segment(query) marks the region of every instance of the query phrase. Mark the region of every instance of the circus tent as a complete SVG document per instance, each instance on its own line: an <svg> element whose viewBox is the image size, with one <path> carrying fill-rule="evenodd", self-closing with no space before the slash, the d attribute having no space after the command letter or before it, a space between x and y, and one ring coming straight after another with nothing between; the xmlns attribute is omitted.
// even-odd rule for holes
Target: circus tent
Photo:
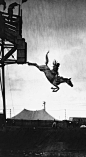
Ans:
<svg viewBox="0 0 86 157"><path fill-rule="evenodd" d="M45 111L45 109L33 111L25 109L23 110L18 114L16 116L12 117L12 119L25 120L54 120L54 118L49 114Z"/></svg>

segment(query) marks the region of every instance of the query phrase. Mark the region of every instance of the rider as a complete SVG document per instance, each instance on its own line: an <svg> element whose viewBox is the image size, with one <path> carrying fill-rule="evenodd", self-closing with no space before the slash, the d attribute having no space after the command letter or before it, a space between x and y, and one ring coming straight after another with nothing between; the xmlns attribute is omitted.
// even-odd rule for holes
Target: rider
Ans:
<svg viewBox="0 0 86 157"><path fill-rule="evenodd" d="M55 59L53 62L53 66L52 73L57 76L59 75L58 69L59 70L60 63L58 63Z"/></svg>
<svg viewBox="0 0 86 157"><path fill-rule="evenodd" d="M60 63L58 63L55 59L53 62L53 69L51 70L53 75L54 75L58 76L59 74L58 70L60 65ZM46 62L45 63L47 67L49 61L48 56L49 50L46 55Z"/></svg>

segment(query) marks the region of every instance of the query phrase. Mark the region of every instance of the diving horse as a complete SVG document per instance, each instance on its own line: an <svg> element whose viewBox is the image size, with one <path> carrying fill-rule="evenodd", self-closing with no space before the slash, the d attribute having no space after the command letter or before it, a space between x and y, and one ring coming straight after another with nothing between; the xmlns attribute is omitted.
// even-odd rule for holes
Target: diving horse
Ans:
<svg viewBox="0 0 86 157"><path fill-rule="evenodd" d="M71 81L71 78L64 78L60 76L59 77L58 69L60 65L60 63L59 63L55 60L54 59L53 65L53 69L51 70L48 66L49 61L48 56L49 50L46 55L46 60L45 65L38 65L37 63L33 63L27 62L29 66L34 66L38 68L42 73L43 71L45 75L49 82L55 86L56 87L51 87L52 91L53 92L57 92L60 88L57 86L60 85L62 83L66 83L70 86L73 87L73 85Z"/></svg>

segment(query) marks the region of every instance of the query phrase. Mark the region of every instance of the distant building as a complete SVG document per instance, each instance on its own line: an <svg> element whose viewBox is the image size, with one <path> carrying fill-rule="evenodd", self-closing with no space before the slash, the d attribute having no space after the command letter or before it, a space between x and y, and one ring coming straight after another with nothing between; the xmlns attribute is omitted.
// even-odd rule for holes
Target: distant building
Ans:
<svg viewBox="0 0 86 157"><path fill-rule="evenodd" d="M69 117L69 121L76 122L82 124L86 124L86 118L84 117Z"/></svg>

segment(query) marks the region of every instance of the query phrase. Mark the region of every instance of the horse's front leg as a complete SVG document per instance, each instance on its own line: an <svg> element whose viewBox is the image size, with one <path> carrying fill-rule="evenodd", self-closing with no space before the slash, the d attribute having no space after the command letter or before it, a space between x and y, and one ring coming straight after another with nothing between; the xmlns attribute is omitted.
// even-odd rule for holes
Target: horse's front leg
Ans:
<svg viewBox="0 0 86 157"><path fill-rule="evenodd" d="M52 92L57 92L59 89L58 85L56 88L52 87L50 88L53 89Z"/></svg>
<svg viewBox="0 0 86 157"><path fill-rule="evenodd" d="M50 88L54 90L51 92L56 92L61 88L58 87L57 80L55 78L52 84L56 87L52 87Z"/></svg>

